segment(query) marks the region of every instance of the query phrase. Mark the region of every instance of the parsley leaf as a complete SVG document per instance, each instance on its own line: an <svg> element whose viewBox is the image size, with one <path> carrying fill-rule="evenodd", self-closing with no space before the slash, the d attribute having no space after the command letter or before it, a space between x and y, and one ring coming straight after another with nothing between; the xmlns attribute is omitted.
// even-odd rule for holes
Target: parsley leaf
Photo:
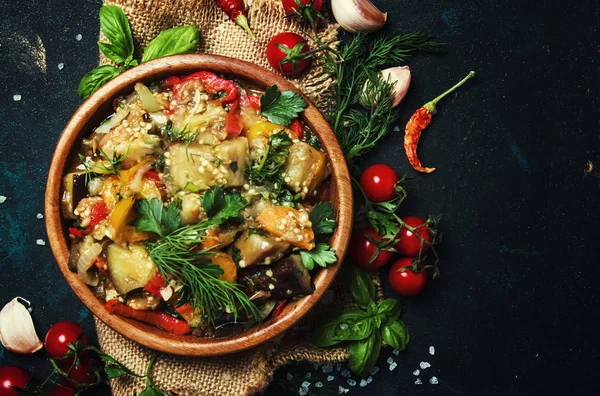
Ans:
<svg viewBox="0 0 600 396"><path fill-rule="evenodd" d="M217 186L211 190L207 190L201 198L201 204L209 219L216 224L219 224L225 221L233 219L238 219L240 216L240 212L247 204L239 193L226 194L222 186Z"/></svg>
<svg viewBox="0 0 600 396"><path fill-rule="evenodd" d="M307 102L299 95L293 91L290 90L279 92L277 85L273 85L267 89L260 99L261 116L265 117L270 121L276 124L286 126L290 124L291 120L297 117L299 113L303 111L307 106Z"/></svg>
<svg viewBox="0 0 600 396"><path fill-rule="evenodd" d="M305 250L300 250L301 261L306 268L310 270L314 269L315 265L316 264L322 267L327 267L328 265L336 263L337 257L335 250L330 247L324 243L318 243L311 251Z"/></svg>
<svg viewBox="0 0 600 396"><path fill-rule="evenodd" d="M310 220L312 224L312 228L315 234L319 234L323 235L332 234L337 224L335 218L335 214L331 202L320 202L313 206L309 216Z"/></svg>
<svg viewBox="0 0 600 396"><path fill-rule="evenodd" d="M155 233L162 237L164 237L179 228L181 222L181 218L179 214L179 209L177 203L170 203L165 210L163 206L163 202L156 198L152 198L152 200L141 200L137 212L141 217L135 221L136 231L146 231Z"/></svg>

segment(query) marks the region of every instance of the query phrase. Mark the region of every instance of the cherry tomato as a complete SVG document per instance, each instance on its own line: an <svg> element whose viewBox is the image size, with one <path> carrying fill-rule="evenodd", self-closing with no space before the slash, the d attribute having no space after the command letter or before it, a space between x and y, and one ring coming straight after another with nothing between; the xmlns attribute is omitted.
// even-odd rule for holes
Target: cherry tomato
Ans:
<svg viewBox="0 0 600 396"><path fill-rule="evenodd" d="M286 15L293 15L300 11L300 7L298 5L297 1L306 6L310 4L311 0L283 0L282 2L284 9ZM314 0L311 5L309 11L320 11L323 5L323 0Z"/></svg>
<svg viewBox="0 0 600 396"><path fill-rule="evenodd" d="M375 270L385 265L391 260L393 253L389 251L380 250L375 258L372 262L369 262L375 253L377 246L366 237L368 236L376 242L380 241L382 237L376 233L376 231L371 227L354 230L350 244L350 255L358 265L367 270Z"/></svg>
<svg viewBox="0 0 600 396"><path fill-rule="evenodd" d="M52 326L47 333L45 339L45 345L49 355L53 358L58 358L64 355L68 350L68 344L73 343L79 339L83 345L87 345L87 337L82 328L77 324L71 321L61 321Z"/></svg>
<svg viewBox="0 0 600 396"><path fill-rule="evenodd" d="M404 257L394 263L391 268L389 274L389 281L392 288L399 294L403 296L414 296L420 293L424 288L428 281L428 277L426 271L413 272L411 268L413 259L409 257ZM405 270L400 270L403 268L408 268Z"/></svg>
<svg viewBox="0 0 600 396"><path fill-rule="evenodd" d="M19 396L19 389L24 389L28 383L31 379L31 375L26 371L19 367L13 366L5 366L0 368L0 395L5 396Z"/></svg>
<svg viewBox="0 0 600 396"><path fill-rule="evenodd" d="M272 68L278 72L285 75L292 75L300 73L306 69L310 63L310 59L306 58L306 53L311 50L305 39L296 33L288 32L278 34L271 39L267 46L267 59Z"/></svg>
<svg viewBox="0 0 600 396"><path fill-rule="evenodd" d="M66 381L74 386L78 384L88 384L97 382L97 378L95 372L100 372L102 367L101 360L95 352L91 351L83 351L80 356L78 365L72 368L71 369L72 363L69 359L59 362L59 367L66 372L70 372L69 378L73 380L73 382L68 380Z"/></svg>
<svg viewBox="0 0 600 396"><path fill-rule="evenodd" d="M49 390L49 392L50 396L75 396L77 393L77 391L67 387L59 385L57 385Z"/></svg>
<svg viewBox="0 0 600 396"><path fill-rule="evenodd" d="M362 174L360 180L360 184L368 199L373 202L382 202L392 200L396 195L395 185L398 181L398 177L394 169L384 164L376 164L367 168Z"/></svg>
<svg viewBox="0 0 600 396"><path fill-rule="evenodd" d="M433 235L432 231L423 219L417 216L409 216L402 218L402 221L412 227L417 229L415 233L402 226L397 236L398 241L395 245L395 247L401 255L411 257L417 257L421 252L421 255L425 254L428 250L433 240ZM419 237L423 238L423 242Z"/></svg>

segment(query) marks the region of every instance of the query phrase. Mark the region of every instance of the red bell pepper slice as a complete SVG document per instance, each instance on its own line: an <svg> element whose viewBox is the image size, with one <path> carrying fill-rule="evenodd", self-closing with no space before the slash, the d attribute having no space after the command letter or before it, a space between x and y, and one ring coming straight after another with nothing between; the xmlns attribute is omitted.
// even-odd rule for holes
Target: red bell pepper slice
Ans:
<svg viewBox="0 0 600 396"><path fill-rule="evenodd" d="M108 217L109 213L109 212L108 208L104 202L105 201L100 201L93 206L91 210L91 214L90 227L93 227L100 223L100 222Z"/></svg>
<svg viewBox="0 0 600 396"><path fill-rule="evenodd" d="M276 306L272 312L272 317L276 317L280 315L284 308L287 302L287 300L281 300Z"/></svg>
<svg viewBox="0 0 600 396"><path fill-rule="evenodd" d="M157 171L155 170L149 170L144 174L144 178L145 178L152 181L156 183L160 183L162 182Z"/></svg>
<svg viewBox="0 0 600 396"><path fill-rule="evenodd" d="M198 80L202 82L210 95L215 95L224 91L224 95L220 98L223 103L230 103L237 99L237 90L236 86L232 81L218 77L217 75L211 72L202 71L183 77L181 81L184 82L192 80Z"/></svg>
<svg viewBox="0 0 600 396"><path fill-rule="evenodd" d="M173 317L164 312L158 311L138 311L122 303L115 299L107 301L104 308L110 313L133 319L159 327L175 335L183 335L191 333L192 329L188 323L182 320Z"/></svg>
<svg viewBox="0 0 600 396"><path fill-rule="evenodd" d="M239 106L239 101L235 100L231 105L229 112L226 119L226 130L229 135L234 136L238 136L241 132L243 128L243 124L242 121Z"/></svg>
<svg viewBox="0 0 600 396"><path fill-rule="evenodd" d="M165 88L171 88L171 91L175 94L176 94L176 90L179 84L181 84L181 80L179 77L175 76L171 76L163 80L162 87Z"/></svg>
<svg viewBox="0 0 600 396"><path fill-rule="evenodd" d="M157 273L143 289L144 290L151 293L155 296L160 299L162 298L162 294L161 296L160 291L165 285L165 280L161 273Z"/></svg>
<svg viewBox="0 0 600 396"><path fill-rule="evenodd" d="M81 238L83 237L83 233L82 230L72 227L71 226L68 230L70 235L71 235L76 238Z"/></svg>
<svg viewBox="0 0 600 396"><path fill-rule="evenodd" d="M302 139L304 135L303 129L302 125L298 119L293 119L289 125L289 129L293 131L299 139Z"/></svg>
<svg viewBox="0 0 600 396"><path fill-rule="evenodd" d="M185 304L179 307L175 307L175 309L178 313L182 314L192 312L193 310L193 308L191 304Z"/></svg>
<svg viewBox="0 0 600 396"><path fill-rule="evenodd" d="M253 109L258 112L260 112L260 97L255 95L248 95L243 89L240 93L240 103L242 107L249 107Z"/></svg>

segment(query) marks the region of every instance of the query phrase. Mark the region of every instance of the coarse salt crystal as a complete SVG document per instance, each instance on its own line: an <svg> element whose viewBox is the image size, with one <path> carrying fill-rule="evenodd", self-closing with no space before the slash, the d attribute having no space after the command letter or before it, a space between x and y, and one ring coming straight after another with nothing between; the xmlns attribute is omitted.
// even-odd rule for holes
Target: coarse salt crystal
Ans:
<svg viewBox="0 0 600 396"><path fill-rule="evenodd" d="M323 383L321 382L316 382L315 385L315 387L320 388L322 388L323 387Z"/></svg>
<svg viewBox="0 0 600 396"><path fill-rule="evenodd" d="M331 375L327 377L327 381L331 382L332 381L336 378L335 377Z"/></svg>
<svg viewBox="0 0 600 396"><path fill-rule="evenodd" d="M391 364L395 361L392 360L394 359L390 357L387 359L387 363L390 364Z"/></svg>
<svg viewBox="0 0 600 396"><path fill-rule="evenodd" d="M313 366L314 370L318 370L319 368L319 364L315 363L313 363Z"/></svg>
<svg viewBox="0 0 600 396"><path fill-rule="evenodd" d="M44 217L42 213L37 213L36 218L39 219L43 219L43 217Z"/></svg>
<svg viewBox="0 0 600 396"><path fill-rule="evenodd" d="M348 379L347 381L348 385L353 386L357 385L356 384L356 381L352 379Z"/></svg>
<svg viewBox="0 0 600 396"><path fill-rule="evenodd" d="M429 382L433 385L437 385L439 382L437 378L437 377L434 376L430 378Z"/></svg>
<svg viewBox="0 0 600 396"><path fill-rule="evenodd" d="M36 242L37 245L44 246L46 244L44 240L40 239L37 239Z"/></svg>
<svg viewBox="0 0 600 396"><path fill-rule="evenodd" d="M5 196L0 196L0 204L5 202L7 199L7 197Z"/></svg>
<svg viewBox="0 0 600 396"><path fill-rule="evenodd" d="M421 379L417 378L417 380L415 382L416 385L421 385L422 383Z"/></svg>
<svg viewBox="0 0 600 396"><path fill-rule="evenodd" d="M395 349L391 352L395 355L398 356L399 354L399 350Z"/></svg>
<svg viewBox="0 0 600 396"><path fill-rule="evenodd" d="M369 385L372 381L373 379L373 378L372 376L369 376L366 380Z"/></svg>
<svg viewBox="0 0 600 396"><path fill-rule="evenodd" d="M432 366L427 362L422 361L419 365L421 369L426 369Z"/></svg>
<svg viewBox="0 0 600 396"><path fill-rule="evenodd" d="M300 387L302 388L299 388L299 394L300 396L304 396L308 394L308 389L304 388Z"/></svg>
<svg viewBox="0 0 600 396"><path fill-rule="evenodd" d="M418 376L420 374L420 370L418 369L414 371L413 370L413 375Z"/></svg>
<svg viewBox="0 0 600 396"><path fill-rule="evenodd" d="M339 386L338 389L338 393L340 394L344 393L345 388L341 386Z"/></svg>
<svg viewBox="0 0 600 396"><path fill-rule="evenodd" d="M397 367L397 363L395 362L394 362L389 366L389 370L392 371Z"/></svg>
<svg viewBox="0 0 600 396"><path fill-rule="evenodd" d="M16 101L21 101L22 97L20 94L16 94L14 95L13 96L13 100Z"/></svg>
<svg viewBox="0 0 600 396"><path fill-rule="evenodd" d="M378 366L375 366L371 369L370 374L371 375L373 375L377 374L379 370L380 370Z"/></svg>
<svg viewBox="0 0 600 396"><path fill-rule="evenodd" d="M304 381L301 385L302 388L304 388L308 389L310 387L311 383L307 381Z"/></svg>
<svg viewBox="0 0 600 396"><path fill-rule="evenodd" d="M309 371L305 376L306 380L307 379L311 378L312 375Z"/></svg>
<svg viewBox="0 0 600 396"><path fill-rule="evenodd" d="M333 365L331 364L326 364L322 366L321 369L323 373L329 373L333 372Z"/></svg>
<svg viewBox="0 0 600 396"><path fill-rule="evenodd" d="M431 355L435 355L435 348L434 346L430 346L429 349L429 354Z"/></svg>
<svg viewBox="0 0 600 396"><path fill-rule="evenodd" d="M293 380L293 376L292 374L288 372L286 378L288 381L289 381Z"/></svg>
<svg viewBox="0 0 600 396"><path fill-rule="evenodd" d="M348 370L344 369L342 370L341 371L341 375L346 378L350 378L351 377L351 373Z"/></svg>
<svg viewBox="0 0 600 396"><path fill-rule="evenodd" d="M345 388L344 391L344 393L348 393L350 389L349 388Z"/></svg>
<svg viewBox="0 0 600 396"><path fill-rule="evenodd" d="M77 34L75 37L76 42L77 41L80 41L82 39L82 35L81 34Z"/></svg>
<svg viewBox="0 0 600 396"><path fill-rule="evenodd" d="M62 63L57 64L59 65L57 66L59 70L63 70L65 65L65 64L61 62Z"/></svg>
<svg viewBox="0 0 600 396"><path fill-rule="evenodd" d="M339 371L340 371L342 366L339 362L337 365L336 363L336 370Z"/></svg>
<svg viewBox="0 0 600 396"><path fill-rule="evenodd" d="M366 387L368 384L368 382L364 379L362 379L359 385L361 387Z"/></svg>
<svg viewBox="0 0 600 396"><path fill-rule="evenodd" d="M393 129L394 132L399 132L400 130L399 126L395 126Z"/></svg>

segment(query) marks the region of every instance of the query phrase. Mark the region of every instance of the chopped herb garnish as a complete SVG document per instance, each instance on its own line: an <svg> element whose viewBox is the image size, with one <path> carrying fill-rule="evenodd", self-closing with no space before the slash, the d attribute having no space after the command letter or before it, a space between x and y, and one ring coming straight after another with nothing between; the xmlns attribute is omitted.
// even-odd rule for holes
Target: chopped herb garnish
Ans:
<svg viewBox="0 0 600 396"><path fill-rule="evenodd" d="M270 121L276 124L286 126L290 124L291 120L297 117L299 113L303 111L307 106L307 102L299 95L293 91L289 90L280 92L276 84L267 89L260 99L261 116L265 117Z"/></svg>
<svg viewBox="0 0 600 396"><path fill-rule="evenodd" d="M303 264L306 268L310 270L314 269L315 265L316 264L322 267L326 267L337 262L337 256L335 250L328 245L323 243L318 243L311 251L305 250L300 250L300 254L301 260Z"/></svg>
<svg viewBox="0 0 600 396"><path fill-rule="evenodd" d="M315 234L327 235L333 233L337 224L335 217L335 213L332 206L331 202L325 201L327 202L320 202L314 205L310 213L309 217L312 224L312 228Z"/></svg>

